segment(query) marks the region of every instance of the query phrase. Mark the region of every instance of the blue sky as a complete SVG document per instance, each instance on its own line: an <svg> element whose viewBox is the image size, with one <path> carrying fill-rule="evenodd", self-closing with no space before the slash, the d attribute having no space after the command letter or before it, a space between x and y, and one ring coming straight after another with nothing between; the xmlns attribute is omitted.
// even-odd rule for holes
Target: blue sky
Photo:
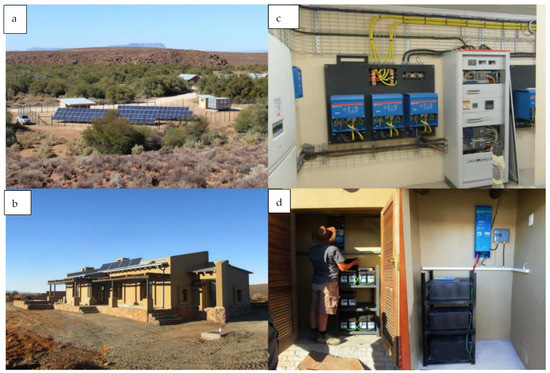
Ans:
<svg viewBox="0 0 550 373"><path fill-rule="evenodd" d="M164 190L158 189L97 190L32 190L32 216L6 216L6 260L7 274L6 289L31 292L48 290L47 280L61 279L68 273L78 271L84 266L98 267L119 257L141 257L145 260L198 251L209 251L210 260L228 259L230 264L254 272L250 277L250 284L267 283L267 191L263 189L216 189L212 190L196 189Z"/></svg>
<svg viewBox="0 0 550 373"><path fill-rule="evenodd" d="M267 51L267 5L27 5L27 19L28 31L26 35L6 35L6 50L26 50L30 48L63 48L96 47L118 45L126 45L130 43L162 43L168 48L213 51L233 51L238 52Z"/></svg>

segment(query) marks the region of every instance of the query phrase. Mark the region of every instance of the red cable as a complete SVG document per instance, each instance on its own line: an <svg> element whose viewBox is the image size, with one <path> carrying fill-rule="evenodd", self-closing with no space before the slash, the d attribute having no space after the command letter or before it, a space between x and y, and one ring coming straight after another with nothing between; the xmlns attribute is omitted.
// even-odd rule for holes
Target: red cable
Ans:
<svg viewBox="0 0 550 373"><path fill-rule="evenodd" d="M479 253L476 253L476 261L473 268L473 273L475 273L475 269L478 263L479 257Z"/></svg>

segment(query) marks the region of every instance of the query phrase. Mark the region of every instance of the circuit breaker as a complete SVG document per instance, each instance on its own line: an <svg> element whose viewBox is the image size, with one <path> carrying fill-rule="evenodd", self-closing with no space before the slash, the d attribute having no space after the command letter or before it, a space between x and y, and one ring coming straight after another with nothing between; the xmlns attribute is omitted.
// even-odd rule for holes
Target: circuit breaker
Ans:
<svg viewBox="0 0 550 373"><path fill-rule="evenodd" d="M508 89L510 82L509 51L493 50L456 50L443 56L443 80L444 94L443 101L445 133L448 139L448 150L444 158L444 172L447 183L454 187L463 188L479 187L492 185L492 167L493 145L497 144L502 150L505 166L503 182L508 182L509 158L509 100Z"/></svg>
<svg viewBox="0 0 550 373"><path fill-rule="evenodd" d="M385 138L399 137L400 133L404 128L403 111L403 94L372 94L372 129L374 133L374 137L378 139Z"/></svg>
<svg viewBox="0 0 550 373"><path fill-rule="evenodd" d="M514 101L514 113L517 127L525 127L532 126L535 121L535 112L536 92L535 88L529 88L527 89L521 89L515 90L513 95Z"/></svg>
<svg viewBox="0 0 550 373"><path fill-rule="evenodd" d="M338 142L347 142L360 141L364 140L366 131L365 116L365 99L363 95L336 95L330 97L331 131L332 135L336 137Z"/></svg>
<svg viewBox="0 0 550 373"><path fill-rule="evenodd" d="M485 257L489 257L491 249L491 236L492 214L492 206L476 206L475 211L475 253Z"/></svg>
<svg viewBox="0 0 550 373"><path fill-rule="evenodd" d="M438 126L438 95L435 93L409 93L404 95L404 103L405 125L410 131L416 135L429 133L433 133L433 128Z"/></svg>

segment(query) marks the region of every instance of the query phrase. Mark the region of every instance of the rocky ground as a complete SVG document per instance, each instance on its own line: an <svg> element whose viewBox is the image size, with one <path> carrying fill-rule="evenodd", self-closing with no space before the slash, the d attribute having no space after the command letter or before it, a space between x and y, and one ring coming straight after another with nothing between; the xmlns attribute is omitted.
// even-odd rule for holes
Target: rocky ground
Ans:
<svg viewBox="0 0 550 373"><path fill-rule="evenodd" d="M225 370L246 369L267 370L267 320L266 309L255 309L253 314L228 322L224 329L228 334L226 338L213 341L205 341L200 338L200 332L217 330L219 326L209 321L191 322L177 325L157 326L102 314L82 314L53 310L34 311L19 309L6 302L6 369L160 369L202 370L207 369Z"/></svg>

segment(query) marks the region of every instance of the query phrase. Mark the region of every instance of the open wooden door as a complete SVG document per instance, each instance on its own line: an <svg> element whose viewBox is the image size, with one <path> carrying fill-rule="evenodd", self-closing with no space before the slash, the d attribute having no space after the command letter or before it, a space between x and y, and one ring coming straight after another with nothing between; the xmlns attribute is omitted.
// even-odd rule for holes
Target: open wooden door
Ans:
<svg viewBox="0 0 550 373"><path fill-rule="evenodd" d="M405 268L402 217L401 190L397 189L382 211L381 216L381 295L380 303L381 319L381 341L398 368L410 370L410 356L407 302Z"/></svg>
<svg viewBox="0 0 550 373"><path fill-rule="evenodd" d="M295 267L295 253L292 246L291 239L292 235L291 230L294 225L293 218L293 214L269 214L268 265L269 292L268 296L269 302L269 308L272 312L274 325L278 332L279 348L279 353L283 351L294 343L298 335L297 309Z"/></svg>

